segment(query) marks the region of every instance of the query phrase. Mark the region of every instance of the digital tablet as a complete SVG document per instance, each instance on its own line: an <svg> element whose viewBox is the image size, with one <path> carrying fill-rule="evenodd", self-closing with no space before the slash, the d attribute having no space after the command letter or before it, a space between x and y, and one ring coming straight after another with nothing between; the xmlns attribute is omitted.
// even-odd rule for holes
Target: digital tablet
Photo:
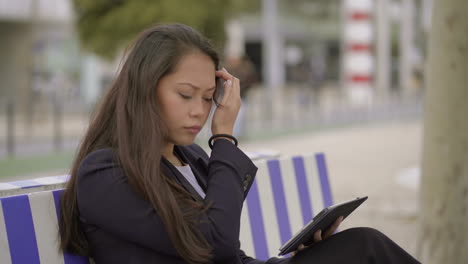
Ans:
<svg viewBox="0 0 468 264"><path fill-rule="evenodd" d="M280 251L279 255L281 256L296 250L300 244L307 245L313 243L313 236L316 231L321 230L325 230L329 227L342 215L344 219L350 214L368 198L367 196L362 198L357 198L353 200L346 202L338 204L325 208L319 213L303 228L298 232L288 241L279 249Z"/></svg>

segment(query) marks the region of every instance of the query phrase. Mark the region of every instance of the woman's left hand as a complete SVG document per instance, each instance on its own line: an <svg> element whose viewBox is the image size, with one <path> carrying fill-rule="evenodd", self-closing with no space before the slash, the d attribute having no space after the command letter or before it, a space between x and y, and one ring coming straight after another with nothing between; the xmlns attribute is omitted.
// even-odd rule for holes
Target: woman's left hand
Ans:
<svg viewBox="0 0 468 264"><path fill-rule="evenodd" d="M335 223L328 228L322 235L322 230L319 230L314 233L314 243L316 243L331 236L333 234L334 234L337 229L343 220L343 216L340 216L335 222ZM300 251L308 247L310 247L303 244L302 244L298 246L297 250L291 253L292 256L294 256Z"/></svg>

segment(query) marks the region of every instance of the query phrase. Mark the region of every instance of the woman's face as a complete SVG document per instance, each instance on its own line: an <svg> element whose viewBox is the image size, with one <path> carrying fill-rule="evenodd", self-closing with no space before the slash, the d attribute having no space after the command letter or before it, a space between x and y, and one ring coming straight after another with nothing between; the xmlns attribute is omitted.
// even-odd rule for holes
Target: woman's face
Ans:
<svg viewBox="0 0 468 264"><path fill-rule="evenodd" d="M215 66L211 58L200 52L193 52L182 57L173 72L161 78L157 86L157 97L161 110L163 119L169 130L167 142L178 145L187 145L192 144L196 136L207 120L212 104L212 99L216 88L215 73Z"/></svg>

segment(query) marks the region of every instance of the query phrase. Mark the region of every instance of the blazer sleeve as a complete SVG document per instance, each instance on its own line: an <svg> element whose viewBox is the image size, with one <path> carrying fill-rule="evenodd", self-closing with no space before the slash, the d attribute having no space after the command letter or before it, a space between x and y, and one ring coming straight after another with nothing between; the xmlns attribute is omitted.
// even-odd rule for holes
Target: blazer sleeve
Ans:
<svg viewBox="0 0 468 264"><path fill-rule="evenodd" d="M161 219L150 203L137 194L129 184L123 170L112 161L111 149L94 152L84 160L78 173L77 192L78 205L82 221L96 226L117 237L164 254L177 256L178 254L171 242ZM208 165L207 189L205 202L210 203L212 207L200 216L200 229L203 235L213 248L214 262L240 255L238 247L233 246L239 241L240 217L243 200L243 181L247 175L253 177L257 169L250 159L239 149L226 139L220 139L215 141Z"/></svg>
<svg viewBox="0 0 468 264"><path fill-rule="evenodd" d="M238 255L240 259L243 264L265 264L266 262L267 261L258 260L246 255L244 251L241 248L241 244L239 240L236 244L236 246L238 249ZM209 157L205 151L205 150L200 147L199 145L195 144L189 146L188 147L193 154L197 157L199 157L203 159L206 163L207 165L209 158ZM244 191L245 195L243 196L246 196L246 192L249 190L245 190L246 185L244 184ZM252 181L254 180L254 176L251 180ZM250 186L252 183L247 184ZM245 183L246 179L244 179L244 183Z"/></svg>

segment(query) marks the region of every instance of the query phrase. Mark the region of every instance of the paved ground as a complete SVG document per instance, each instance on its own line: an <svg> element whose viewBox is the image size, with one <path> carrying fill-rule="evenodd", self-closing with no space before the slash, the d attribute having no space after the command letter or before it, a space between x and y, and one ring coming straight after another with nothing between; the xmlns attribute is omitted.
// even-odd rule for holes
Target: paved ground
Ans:
<svg viewBox="0 0 468 264"><path fill-rule="evenodd" d="M331 184L335 202L345 201L355 197L368 195L370 199L342 224L342 229L357 226L367 226L376 228L382 231L412 254L415 255L416 249L418 204L417 172L421 154L422 129L420 120L393 122L368 125L332 130L309 134L295 135L252 143L242 144L242 148L246 150L271 149L277 150L284 154L297 154L320 151L325 152L329 170Z"/></svg>

